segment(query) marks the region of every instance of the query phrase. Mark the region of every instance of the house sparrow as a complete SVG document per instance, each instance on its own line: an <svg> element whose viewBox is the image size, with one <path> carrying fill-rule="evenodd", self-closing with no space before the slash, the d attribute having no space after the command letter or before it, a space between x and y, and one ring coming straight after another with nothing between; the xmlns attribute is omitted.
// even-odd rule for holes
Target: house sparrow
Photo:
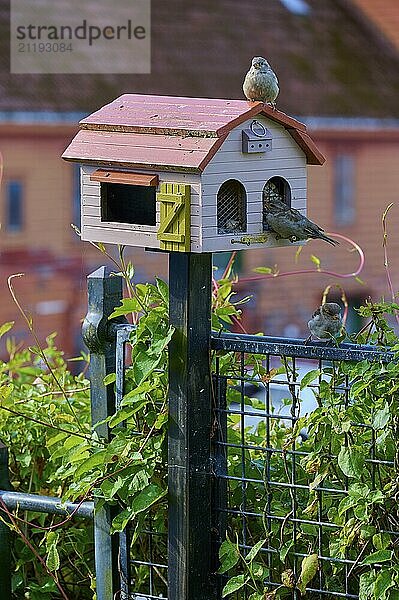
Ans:
<svg viewBox="0 0 399 600"><path fill-rule="evenodd" d="M292 243L298 241L310 239L320 239L325 241L334 246L340 243L323 234L324 230L303 215L297 210L289 207L286 203L274 197L272 200L264 203L265 211L264 216L264 220L272 231L276 234L276 239L289 239Z"/></svg>
<svg viewBox="0 0 399 600"><path fill-rule="evenodd" d="M279 91L278 80L274 72L265 58L261 57L253 57L251 67L247 73L244 80L243 87L244 94L249 101L259 101L272 104L275 108L275 99L277 98Z"/></svg>
<svg viewBox="0 0 399 600"><path fill-rule="evenodd" d="M339 335L342 328L342 319L340 306L337 303L331 302L322 305L313 313L312 317L308 322L308 327L311 333L305 342L308 343L311 339L314 336L320 339L330 339Z"/></svg>

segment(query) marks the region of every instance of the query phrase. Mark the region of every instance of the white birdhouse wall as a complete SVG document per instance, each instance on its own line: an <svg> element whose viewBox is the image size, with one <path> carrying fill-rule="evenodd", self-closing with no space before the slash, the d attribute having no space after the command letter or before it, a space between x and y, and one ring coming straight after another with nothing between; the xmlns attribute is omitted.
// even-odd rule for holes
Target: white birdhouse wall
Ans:
<svg viewBox="0 0 399 600"><path fill-rule="evenodd" d="M263 189L268 180L274 177L283 178L289 185L292 207L306 214L307 169L305 155L284 127L263 117L257 118L272 135L272 151L262 153L242 153L242 132L251 125L252 120L247 121L230 132L227 138L205 169L202 175L202 252L212 251L237 250L251 247L291 245L289 241L283 240L276 241L274 235L263 231ZM218 228L217 195L220 188L227 180L237 180L244 187L246 195L246 230L232 233L221 233L220 220Z"/></svg>
<svg viewBox="0 0 399 600"><path fill-rule="evenodd" d="M232 130L225 141L210 161L202 174L167 171L150 171L159 177L157 191L162 183L182 183L190 185L190 248L192 252L208 252L227 251L261 247L287 246L291 243L286 240L275 240L274 234L263 228L263 191L266 183L276 177L285 182L290 192L291 206L306 214L306 204L307 168L305 155L284 127L266 118L257 117L271 135L272 149L266 152L252 153L242 152L242 131L251 125L252 120L247 121ZM156 202L156 216L154 224L143 224L106 221L101 208L101 183L90 179L91 174L99 168L106 168L99 165L91 166L84 165L81 170L82 226L82 239L98 242L114 243L153 248L162 248L157 236L160 223L160 202ZM224 214L218 218L218 192L225 183ZM148 170L115 166L109 170L148 174ZM237 204L236 195L240 197Z"/></svg>
<svg viewBox="0 0 399 600"><path fill-rule="evenodd" d="M161 244L157 237L160 221L160 204L156 201L156 224L152 226L127 223L107 222L101 219L101 196L100 183L90 179L90 175L100 167L82 166L81 171L81 217L82 239L91 241L118 244L122 244L152 248L160 248ZM184 183L190 185L191 241L191 251L196 252L201 251L200 202L200 176L196 174L157 172L153 171L159 176L159 183ZM125 169L114 166L112 170L148 174L148 170L132 169Z"/></svg>

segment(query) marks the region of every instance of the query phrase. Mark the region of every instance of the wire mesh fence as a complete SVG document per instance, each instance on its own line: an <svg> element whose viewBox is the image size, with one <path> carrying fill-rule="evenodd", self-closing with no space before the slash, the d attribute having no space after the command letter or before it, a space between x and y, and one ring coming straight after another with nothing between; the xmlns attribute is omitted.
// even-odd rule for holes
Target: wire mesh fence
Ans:
<svg viewBox="0 0 399 600"><path fill-rule="evenodd" d="M167 599L167 533L163 532L157 531L148 523L146 528L142 529L131 550L130 562L131 584L133 591L130 597L136 600L151 600L160 598ZM134 531L129 527L127 531L129 542L134 536Z"/></svg>
<svg viewBox="0 0 399 600"><path fill-rule="evenodd" d="M303 558L316 553L319 569L306 588L310 598L359 598L359 575L368 568L362 564L363 557L370 551L365 523L364 542L356 521L345 517L349 508L359 512L373 510L381 498L379 491L395 475L394 461L386 459L377 442L378 432L367 415L355 411L349 365L362 361L390 361L390 354L345 344L339 348L322 344L305 345L299 340L260 338L230 334L212 338L212 346L217 351L214 376L216 422L214 448L214 461L217 480L215 503L216 518L221 540L227 535L245 557L260 540L265 539L257 558L257 576L263 581L265 592L270 593L284 587L285 597L302 598L295 583L299 579ZM344 459L355 461L358 457L349 455L353 442L362 447L366 477L356 486L351 485L352 481L341 469ZM397 544L399 532L395 520L380 519L379 532L388 535L391 543ZM247 599L251 595L246 585L236 592L237 600ZM340 449L332 442L335 425L342 444ZM239 569L220 576L222 587L229 575L241 573ZM305 414L313 414L309 428L303 426ZM326 405L329 409L328 415L336 415L336 424L327 418ZM351 416L350 427L339 420ZM357 544L351 544L351 537L360 540Z"/></svg>

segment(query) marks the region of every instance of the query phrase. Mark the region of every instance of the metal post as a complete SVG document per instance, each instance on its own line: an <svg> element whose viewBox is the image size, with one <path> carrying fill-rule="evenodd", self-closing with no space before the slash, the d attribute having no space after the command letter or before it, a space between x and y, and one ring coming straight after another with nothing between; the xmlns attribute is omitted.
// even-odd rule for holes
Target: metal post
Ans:
<svg viewBox="0 0 399 600"><path fill-rule="evenodd" d="M90 360L89 377L91 384L91 416L93 425L105 419L115 412L115 396L113 386L104 386L103 380L106 375L115 371L115 334L111 334L111 323L108 318L122 298L122 278L118 276L110 276L110 270L106 267L101 267L88 277L88 312L84 321L82 331L84 341L90 351ZM110 527L114 515L110 507L106 506L95 512L94 518L94 527L96 590L97 600L112 600L120 590L120 583L118 563L118 551L119 547L117 535L110 535ZM104 423L96 428L99 435L108 441L110 437L108 425ZM120 318L112 322L121 322Z"/></svg>
<svg viewBox="0 0 399 600"><path fill-rule="evenodd" d="M10 530L6 522L7 521L7 517L3 510L1 511L0 530L0 598L3 600L11 600L11 567ZM11 486L9 481L8 462L8 450L6 446L0 442L0 490L9 490Z"/></svg>
<svg viewBox="0 0 399 600"><path fill-rule="evenodd" d="M217 597L211 581L212 563L211 550L211 461L210 443L212 427L211 389L210 374L210 335L212 255L171 252L169 262L170 300L170 322L176 329L169 346L169 442L168 455L169 508L168 575L168 600L211 600Z"/></svg>

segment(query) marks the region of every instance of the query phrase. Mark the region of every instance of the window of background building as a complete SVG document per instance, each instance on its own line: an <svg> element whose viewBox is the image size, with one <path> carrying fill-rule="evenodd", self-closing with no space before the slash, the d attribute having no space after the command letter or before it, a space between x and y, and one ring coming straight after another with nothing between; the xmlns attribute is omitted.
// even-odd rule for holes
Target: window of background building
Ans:
<svg viewBox="0 0 399 600"><path fill-rule="evenodd" d="M334 221L336 225L350 225L354 223L355 219L355 163L353 155L343 154L338 154L334 160L334 188L333 209Z"/></svg>
<svg viewBox="0 0 399 600"><path fill-rule="evenodd" d="M21 181L17 180L10 180L6 182L5 188L6 192L5 215L5 229L10 232L18 232L22 230L23 226L23 186Z"/></svg>

